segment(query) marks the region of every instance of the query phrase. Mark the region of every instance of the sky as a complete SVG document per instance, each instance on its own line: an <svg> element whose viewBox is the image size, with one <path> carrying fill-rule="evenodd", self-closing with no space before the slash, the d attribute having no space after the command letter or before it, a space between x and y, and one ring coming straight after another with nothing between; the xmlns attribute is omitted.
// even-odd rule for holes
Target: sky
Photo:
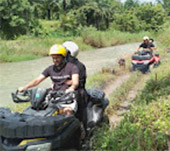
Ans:
<svg viewBox="0 0 170 151"><path fill-rule="evenodd" d="M155 0L138 0L141 2L150 2L155 3L157 1ZM127 0L121 0L121 2L125 2Z"/></svg>

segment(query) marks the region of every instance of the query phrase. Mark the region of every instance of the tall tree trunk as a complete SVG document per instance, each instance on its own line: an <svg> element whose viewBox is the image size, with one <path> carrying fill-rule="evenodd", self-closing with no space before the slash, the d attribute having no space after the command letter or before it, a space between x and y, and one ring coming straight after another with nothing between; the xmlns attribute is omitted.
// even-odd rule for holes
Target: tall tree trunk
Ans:
<svg viewBox="0 0 170 151"><path fill-rule="evenodd" d="M106 29L110 28L109 27L109 19L107 17L105 20L106 25Z"/></svg>
<svg viewBox="0 0 170 151"><path fill-rule="evenodd" d="M99 18L97 16L96 18L96 22L95 20L96 24L96 27L99 31L100 29Z"/></svg>
<svg viewBox="0 0 170 151"><path fill-rule="evenodd" d="M47 13L48 20L51 20L51 12L49 8L48 9L47 11L48 15Z"/></svg>
<svg viewBox="0 0 170 151"><path fill-rule="evenodd" d="M63 0L63 10L65 13L66 9L66 0Z"/></svg>

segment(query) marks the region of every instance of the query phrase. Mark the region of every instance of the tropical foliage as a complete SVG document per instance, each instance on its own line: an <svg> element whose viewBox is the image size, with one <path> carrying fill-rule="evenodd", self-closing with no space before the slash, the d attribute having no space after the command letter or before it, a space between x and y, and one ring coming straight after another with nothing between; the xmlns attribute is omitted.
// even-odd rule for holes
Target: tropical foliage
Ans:
<svg viewBox="0 0 170 151"><path fill-rule="evenodd" d="M6 0L0 0L0 18L1 38L12 39L18 36L18 35L32 33L37 36L42 35L42 31L44 31L40 25L38 24L38 20L41 19L59 21L59 25L56 31L61 31L61 30L65 32L70 31L74 35L80 34L79 32L80 28L87 26L92 26L99 30L115 29L121 31L136 32L144 30L148 31L152 30L157 31L161 28L161 26L165 21L167 15L170 15L170 4L168 0L162 0L155 4L149 3L140 3L135 0L127 0L124 4L117 0L12 0L14 1Z"/></svg>
<svg viewBox="0 0 170 151"><path fill-rule="evenodd" d="M1 30L0 31L2 35L4 38L11 39L21 34L26 34L33 26L35 22L35 20L33 23L34 17L32 13L33 13L33 8L27 0L1 0L0 3L0 26Z"/></svg>

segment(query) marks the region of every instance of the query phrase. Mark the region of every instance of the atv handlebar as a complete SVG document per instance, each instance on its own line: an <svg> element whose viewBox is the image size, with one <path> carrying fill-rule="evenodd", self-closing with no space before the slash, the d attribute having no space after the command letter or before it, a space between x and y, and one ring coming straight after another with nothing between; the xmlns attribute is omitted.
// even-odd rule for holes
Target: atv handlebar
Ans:
<svg viewBox="0 0 170 151"><path fill-rule="evenodd" d="M18 103L20 103L31 102L32 106L36 106L34 105L39 103L41 104L46 102L48 105L50 101L52 103L54 104L64 102L68 103L74 101L72 100L76 99L76 94L75 92L71 92L65 93L65 91L58 91L52 90L47 93L46 92L46 91L37 92L37 89L32 89L28 90L24 90L21 92L20 93L17 89L16 93L11 93L13 102Z"/></svg>
<svg viewBox="0 0 170 151"><path fill-rule="evenodd" d="M48 93L51 94L51 99L52 97L51 102L55 104L57 103L64 102L69 102L74 101L72 100L76 98L75 92L70 92L66 93L63 91L55 91Z"/></svg>
<svg viewBox="0 0 170 151"><path fill-rule="evenodd" d="M20 93L17 89L16 93L11 93L12 97L12 100L16 103L20 103L29 102L31 98L31 94L29 90L24 90L21 92Z"/></svg>
<svg viewBox="0 0 170 151"><path fill-rule="evenodd" d="M136 55L144 55L148 54L152 55L154 53L151 51L147 50L143 50L141 51L137 51L133 53Z"/></svg>

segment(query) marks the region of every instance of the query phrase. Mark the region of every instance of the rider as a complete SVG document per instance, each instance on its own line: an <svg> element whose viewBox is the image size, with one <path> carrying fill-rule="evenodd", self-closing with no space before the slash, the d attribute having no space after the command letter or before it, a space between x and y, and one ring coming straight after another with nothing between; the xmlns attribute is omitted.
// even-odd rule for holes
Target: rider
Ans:
<svg viewBox="0 0 170 151"><path fill-rule="evenodd" d="M76 65L73 64L66 61L67 50L66 52L66 50L62 45L56 44L50 48L49 55L51 56L54 63L54 64L48 67L36 78L32 81L25 85L25 86L18 88L19 92L21 92L25 89L26 89L37 86L39 84L47 78L50 77L53 83L53 89L56 90L61 90L66 92L67 93L73 91L77 89L79 84L79 71ZM67 107L64 106L63 109L64 113L68 113L69 114L73 113L77 111L77 102L73 104L75 105L71 105ZM69 84L68 85L68 81L72 80L70 81L73 81Z"/></svg>
<svg viewBox="0 0 170 151"><path fill-rule="evenodd" d="M75 43L71 41L67 41L62 44L66 49L67 51L67 55L66 57L67 61L72 63L76 65L78 67L79 71L79 81L78 92L79 96L78 94L79 99L78 104L78 112L76 116L77 116L79 120L83 122L85 124L86 122L86 110L85 110L87 103L88 97L87 93L85 89L86 77L86 69L85 65L76 58L77 54L78 56L79 49L78 45ZM84 125L85 126L86 128L86 125ZM71 80L70 82L72 82Z"/></svg>
<svg viewBox="0 0 170 151"><path fill-rule="evenodd" d="M79 87L77 88L85 88L86 78L87 77L86 74L86 69L85 65L76 58L78 54L79 50L79 48L77 44L71 41L67 41L62 44L65 48L66 48L67 52L66 60L69 62L73 63L74 64L78 67L79 71Z"/></svg>
<svg viewBox="0 0 170 151"><path fill-rule="evenodd" d="M151 51L152 52L153 51L155 46L154 45L154 44L149 42L149 37L148 36L144 36L143 39L143 43L141 44L140 45L137 49L138 52L140 48L143 48L143 51Z"/></svg>
<svg viewBox="0 0 170 151"><path fill-rule="evenodd" d="M152 38L150 38L149 41L150 45L151 44L155 45L153 43L154 41L154 39ZM154 50L156 50L156 47L155 46L151 48Z"/></svg>

